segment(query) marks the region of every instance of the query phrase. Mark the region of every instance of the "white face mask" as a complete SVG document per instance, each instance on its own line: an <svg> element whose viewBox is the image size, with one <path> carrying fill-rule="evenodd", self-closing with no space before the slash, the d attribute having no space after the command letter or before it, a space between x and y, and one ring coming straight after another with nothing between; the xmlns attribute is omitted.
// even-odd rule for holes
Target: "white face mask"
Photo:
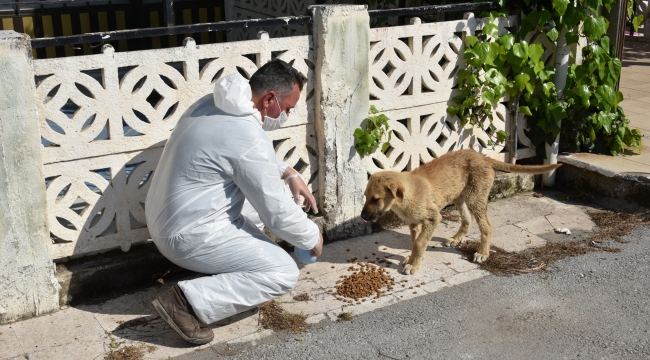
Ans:
<svg viewBox="0 0 650 360"><path fill-rule="evenodd" d="M262 125L263 130L268 131L272 131L277 129L281 127L288 119L286 112L281 110L279 106L279 101L276 95L276 103L281 112L278 118L272 118L268 116L264 116L264 119Z"/></svg>

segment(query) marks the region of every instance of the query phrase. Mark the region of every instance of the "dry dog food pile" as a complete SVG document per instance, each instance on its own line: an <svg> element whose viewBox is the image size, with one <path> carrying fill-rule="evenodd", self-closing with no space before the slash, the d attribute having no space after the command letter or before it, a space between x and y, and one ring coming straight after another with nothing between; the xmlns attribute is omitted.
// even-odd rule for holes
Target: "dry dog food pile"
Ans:
<svg viewBox="0 0 650 360"><path fill-rule="evenodd" d="M360 300L365 302L367 297L375 295L375 299L379 298L384 292L392 290L395 285L395 281L387 272L385 268L377 266L373 264L358 262L356 268L353 264L348 270L354 272L350 275L341 275L342 280L337 281L337 299L351 303L355 301L360 305Z"/></svg>

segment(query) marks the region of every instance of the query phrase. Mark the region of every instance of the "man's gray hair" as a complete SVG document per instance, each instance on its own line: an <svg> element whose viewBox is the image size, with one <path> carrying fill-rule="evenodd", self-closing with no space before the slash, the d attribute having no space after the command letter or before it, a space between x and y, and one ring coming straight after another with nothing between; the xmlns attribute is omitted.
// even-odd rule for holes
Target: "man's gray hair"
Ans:
<svg viewBox="0 0 650 360"><path fill-rule="evenodd" d="M276 59L265 64L256 71L251 77L249 82L253 94L258 95L263 95L271 91L275 91L278 97L283 98L291 94L296 83L302 92L304 80L301 74L289 64L280 59Z"/></svg>

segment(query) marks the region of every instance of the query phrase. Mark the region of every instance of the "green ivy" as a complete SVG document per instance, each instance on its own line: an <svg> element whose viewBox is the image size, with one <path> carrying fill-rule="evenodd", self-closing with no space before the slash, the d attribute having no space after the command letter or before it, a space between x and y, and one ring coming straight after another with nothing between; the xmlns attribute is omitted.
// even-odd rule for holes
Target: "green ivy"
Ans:
<svg viewBox="0 0 650 360"><path fill-rule="evenodd" d="M365 119L366 123L366 129L359 128L355 129L354 136L356 140L355 148L357 152L362 158L367 155L375 151L383 141L381 151L385 153L389 149L392 132L390 131L388 121L390 120L385 114L380 114L374 105L370 105L370 112L372 115Z"/></svg>
<svg viewBox="0 0 650 360"><path fill-rule="evenodd" d="M469 124L482 128L490 137L489 146L503 142L511 135L504 131L497 130L493 123L493 110L506 95L520 98L519 112L527 115L530 129L528 135L536 146L538 155L545 157L543 142L551 144L561 132L561 145L570 151L587 151L617 155L627 147L641 148L641 132L629 128L629 121L618 104L624 99L622 93L614 90L623 64L615 55L615 50L606 34L609 23L603 16L596 15L602 6L609 11L616 0L538 0L522 0L528 8L520 30L520 37L530 33L534 36L544 34L552 41L557 41L564 30L567 45L576 44L580 37L586 37L588 44L582 51L583 61L581 65L571 64L562 98L559 98L554 82L555 68L553 63L545 64L542 57L546 49L541 43L530 44L523 40L517 41L515 34L499 35L498 18L507 15L507 11L491 12L483 29L474 36L466 36L463 56L465 66L458 71L458 85L459 95L453 98L454 104L446 109L450 116L458 116L462 125ZM562 120L562 129L558 124Z"/></svg>
<svg viewBox="0 0 650 360"><path fill-rule="evenodd" d="M636 6L636 1L634 0L629 0L627 4L627 16L631 21L633 25L635 33L636 32L638 32L638 28L640 24L644 21L644 15L642 14L635 16L634 15L635 11L634 7Z"/></svg>

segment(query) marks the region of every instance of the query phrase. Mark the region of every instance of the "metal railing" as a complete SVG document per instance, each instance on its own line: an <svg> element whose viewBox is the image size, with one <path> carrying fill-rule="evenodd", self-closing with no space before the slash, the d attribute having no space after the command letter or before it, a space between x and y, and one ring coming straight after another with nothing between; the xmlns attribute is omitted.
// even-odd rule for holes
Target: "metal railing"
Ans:
<svg viewBox="0 0 650 360"><path fill-rule="evenodd" d="M66 36L34 39L31 42L33 48L39 48L55 46L89 43L161 36L203 32L222 31L253 27L281 26L311 24L312 16L297 16L277 18L225 21L187 25L174 25L168 21L165 27L100 32ZM466 3L447 5L438 5L382 10L374 10L368 11L370 18L396 16L401 16L431 14L447 12L487 10L500 8L498 4L491 2L484 2L480 3ZM83 0L53 0L59 3L70 2L78 2ZM169 5L166 12L170 12L173 0L164 0ZM169 13L169 18L173 18Z"/></svg>

